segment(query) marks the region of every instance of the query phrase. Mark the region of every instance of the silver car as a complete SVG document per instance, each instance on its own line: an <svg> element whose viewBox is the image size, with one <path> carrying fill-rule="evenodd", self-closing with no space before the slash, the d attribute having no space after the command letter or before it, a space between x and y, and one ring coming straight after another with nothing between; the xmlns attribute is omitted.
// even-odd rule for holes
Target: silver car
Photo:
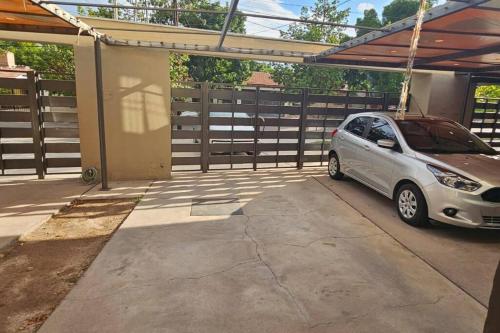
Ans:
<svg viewBox="0 0 500 333"><path fill-rule="evenodd" d="M345 174L373 189L394 200L400 219L413 226L426 226L430 219L454 225L472 228L500 228L500 157L496 151L462 126L450 120L442 118L407 115L404 120L394 120L394 114L369 112L349 116L332 134L328 171L333 179L340 180Z"/></svg>

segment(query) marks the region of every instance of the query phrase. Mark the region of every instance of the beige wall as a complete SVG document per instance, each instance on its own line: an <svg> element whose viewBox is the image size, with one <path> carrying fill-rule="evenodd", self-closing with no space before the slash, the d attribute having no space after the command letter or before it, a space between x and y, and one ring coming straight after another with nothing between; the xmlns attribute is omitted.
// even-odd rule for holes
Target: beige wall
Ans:
<svg viewBox="0 0 500 333"><path fill-rule="evenodd" d="M104 104L108 169L109 180L169 178L171 170L170 88L168 51L159 49L110 47L102 45L102 57ZM75 46L75 55L76 77L82 160L82 167L99 166L99 146L97 121L95 75L93 45L91 39L85 39Z"/></svg>
<svg viewBox="0 0 500 333"><path fill-rule="evenodd" d="M410 113L418 113L417 102L424 114L448 118L459 122L462 120L466 99L468 83L468 77L465 75L458 75L454 73L442 72L433 74L423 73L419 73L413 74L411 85L412 102L410 104Z"/></svg>

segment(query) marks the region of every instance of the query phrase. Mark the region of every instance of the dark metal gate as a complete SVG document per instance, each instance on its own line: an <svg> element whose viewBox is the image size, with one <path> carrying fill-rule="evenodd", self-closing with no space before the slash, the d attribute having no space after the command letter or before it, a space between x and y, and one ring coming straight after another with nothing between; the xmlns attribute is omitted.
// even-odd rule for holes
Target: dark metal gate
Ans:
<svg viewBox="0 0 500 333"><path fill-rule="evenodd" d="M475 98L473 106L473 110L472 119L470 127L471 131L493 147L498 149L500 146L500 98Z"/></svg>
<svg viewBox="0 0 500 333"><path fill-rule="evenodd" d="M13 174L37 174L39 178L43 178L46 173L53 173L80 172L80 151L79 142L78 119L76 108L75 85L74 81L40 79L33 70L28 72L17 72L17 78L0 78L0 167L2 175Z"/></svg>
<svg viewBox="0 0 500 333"><path fill-rule="evenodd" d="M343 120L349 114L367 111L384 111L395 110L399 99L399 93L390 93L336 90L326 93L308 88L294 89L276 89L208 83L178 83L172 90L172 162L174 170L200 169L205 172L210 169L245 168L258 168L288 166L323 165L327 160L330 134Z"/></svg>

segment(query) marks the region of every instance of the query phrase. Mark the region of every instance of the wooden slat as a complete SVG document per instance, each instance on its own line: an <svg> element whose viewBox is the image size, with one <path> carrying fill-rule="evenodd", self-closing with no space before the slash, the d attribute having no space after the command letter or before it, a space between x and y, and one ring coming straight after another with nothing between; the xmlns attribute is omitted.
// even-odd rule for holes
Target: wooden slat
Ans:
<svg viewBox="0 0 500 333"><path fill-rule="evenodd" d="M321 144L316 143L312 144L310 143L306 143L305 146L305 150L310 151L320 151L321 149ZM329 149L330 143L327 141L326 141L323 146L324 151Z"/></svg>
<svg viewBox="0 0 500 333"><path fill-rule="evenodd" d="M1 144L1 150L3 154L18 154L33 153L33 144L31 143L5 143Z"/></svg>
<svg viewBox="0 0 500 333"><path fill-rule="evenodd" d="M46 128L45 127L44 132L46 138L78 138L79 136L79 132L78 128Z"/></svg>
<svg viewBox="0 0 500 333"><path fill-rule="evenodd" d="M256 119L252 118L238 118L236 117L232 119L233 118L227 117L209 117L209 125L231 126L232 123L235 126L253 126Z"/></svg>
<svg viewBox="0 0 500 333"><path fill-rule="evenodd" d="M323 133L324 132L314 132L308 131L310 132L306 132L306 134L305 138L308 139L318 139L329 138L331 134L332 133L327 132Z"/></svg>
<svg viewBox="0 0 500 333"><path fill-rule="evenodd" d="M253 156L251 155L213 155L209 156L209 163L212 164L229 164L232 162L233 164L248 163L252 163L253 161Z"/></svg>
<svg viewBox="0 0 500 333"><path fill-rule="evenodd" d="M70 96L42 96L41 99L41 105L47 107L47 106L56 107L70 107L74 108L77 106L77 102L76 97Z"/></svg>
<svg viewBox="0 0 500 333"><path fill-rule="evenodd" d="M491 132L481 132L483 133L477 132L472 132L481 138L500 138L500 132L493 133Z"/></svg>
<svg viewBox="0 0 500 333"><path fill-rule="evenodd" d="M2 128L1 131L2 138L32 138L32 129L30 128Z"/></svg>
<svg viewBox="0 0 500 333"><path fill-rule="evenodd" d="M172 88L171 93L173 98L174 97L194 98L200 98L201 94L201 93L200 89L180 88Z"/></svg>
<svg viewBox="0 0 500 333"><path fill-rule="evenodd" d="M175 130L173 131L172 132L172 138L175 139L200 139L201 137L201 133L200 131L184 130Z"/></svg>
<svg viewBox="0 0 500 333"><path fill-rule="evenodd" d="M201 158L199 157L172 157L172 165L200 165L201 161Z"/></svg>
<svg viewBox="0 0 500 333"><path fill-rule="evenodd" d="M172 112L192 111L195 112L201 112L201 103L196 102L196 103L187 102L175 101L171 103Z"/></svg>
<svg viewBox="0 0 500 333"><path fill-rule="evenodd" d="M259 114L281 114L296 115L300 115L301 111L301 107L299 106L277 106L261 105L259 110Z"/></svg>
<svg viewBox="0 0 500 333"><path fill-rule="evenodd" d="M80 144L78 143L45 143L45 152L48 153L79 153L80 151Z"/></svg>
<svg viewBox="0 0 500 333"><path fill-rule="evenodd" d="M0 111L0 121L5 122L30 122L31 120L31 116L30 112L14 111Z"/></svg>
<svg viewBox="0 0 500 333"><path fill-rule="evenodd" d="M200 152L201 150L201 145L199 144L172 144L172 152Z"/></svg>
<svg viewBox="0 0 500 333"><path fill-rule="evenodd" d="M209 89L208 94L209 94L209 98L212 99L231 100L233 95L233 94L232 90L226 89Z"/></svg>
<svg viewBox="0 0 500 333"><path fill-rule="evenodd" d="M209 104L208 109L209 113L218 112L223 112L225 113L232 112L255 113L256 111L256 106L252 104L237 104L233 106L232 104L228 103L226 104Z"/></svg>
<svg viewBox="0 0 500 333"><path fill-rule="evenodd" d="M311 127L324 127L322 126L331 127L336 127L341 124L343 120L326 120L312 119L308 119L306 122L306 126Z"/></svg>
<svg viewBox="0 0 500 333"><path fill-rule="evenodd" d="M28 85L28 81L26 79L6 78L0 78L0 88L11 89L27 89Z"/></svg>
<svg viewBox="0 0 500 333"><path fill-rule="evenodd" d="M81 159L79 158L48 158L44 161L46 161L46 165L48 168L67 167L80 167L81 165Z"/></svg>
<svg viewBox="0 0 500 333"><path fill-rule="evenodd" d="M257 158L257 163L274 163L277 161L278 163L287 162L297 162L297 155L280 155L276 156L268 155L258 155Z"/></svg>
<svg viewBox="0 0 500 333"><path fill-rule="evenodd" d="M304 162L320 162L321 160L321 156L319 155L305 155L304 158ZM323 155L322 161L326 162L327 160L328 162L328 155Z"/></svg>
<svg viewBox="0 0 500 333"><path fill-rule="evenodd" d="M293 102L301 102L302 100L302 95L300 94L292 94L279 92L269 91L260 90L259 95L259 100L262 101L272 101Z"/></svg>
<svg viewBox="0 0 500 333"><path fill-rule="evenodd" d="M201 125L201 121L200 117L188 116L172 116L172 125Z"/></svg>
<svg viewBox="0 0 500 333"><path fill-rule="evenodd" d="M4 168L7 169L28 169L35 168L35 160L33 159L5 159L3 160Z"/></svg>
<svg viewBox="0 0 500 333"><path fill-rule="evenodd" d="M225 131L211 130L209 133L209 138L212 139L232 139L230 138L239 139L253 139L255 134L254 131Z"/></svg>
<svg viewBox="0 0 500 333"><path fill-rule="evenodd" d="M495 112L487 112L481 113L475 112L473 115L473 122L474 120L478 120L482 121L484 119L495 119L497 116Z"/></svg>
<svg viewBox="0 0 500 333"><path fill-rule="evenodd" d="M309 97L309 102L312 103L327 103L342 104L346 104L349 97L345 96L321 95L311 94L310 94Z"/></svg>
<svg viewBox="0 0 500 333"><path fill-rule="evenodd" d="M76 112L42 112L42 118L44 122L54 122L73 123L78 123L78 113Z"/></svg>
<svg viewBox="0 0 500 333"><path fill-rule="evenodd" d="M0 106L28 106L29 104L29 99L27 95L0 95Z"/></svg>
<svg viewBox="0 0 500 333"><path fill-rule="evenodd" d="M44 79L39 81L41 89L41 90L52 91L76 92L76 82L73 80L54 80Z"/></svg>
<svg viewBox="0 0 500 333"><path fill-rule="evenodd" d="M253 151L254 147L254 143L253 142L249 143L233 143L232 148L230 143L211 143L209 148L210 152L226 153L237 152L246 152Z"/></svg>
<svg viewBox="0 0 500 333"><path fill-rule="evenodd" d="M273 139L277 138L282 139L298 139L299 137L299 131L265 131L260 133L259 138L268 139Z"/></svg>
<svg viewBox="0 0 500 333"><path fill-rule="evenodd" d="M297 127L301 124L299 119L294 119L280 118L282 119L274 118L268 118L264 117L264 126L270 126L291 127Z"/></svg>

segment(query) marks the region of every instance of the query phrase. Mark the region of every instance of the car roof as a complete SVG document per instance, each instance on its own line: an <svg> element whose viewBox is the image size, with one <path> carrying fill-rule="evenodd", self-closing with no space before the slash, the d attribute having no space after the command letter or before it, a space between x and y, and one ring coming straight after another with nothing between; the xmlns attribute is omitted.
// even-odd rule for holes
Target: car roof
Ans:
<svg viewBox="0 0 500 333"><path fill-rule="evenodd" d="M388 117L394 119L395 119L396 115L396 112L363 112L361 113L351 114L356 117L361 116L365 116ZM411 113L413 114L406 113L405 116L405 120L423 120L421 119L430 120L450 120L445 118L433 116L427 116L423 117L423 115Z"/></svg>

